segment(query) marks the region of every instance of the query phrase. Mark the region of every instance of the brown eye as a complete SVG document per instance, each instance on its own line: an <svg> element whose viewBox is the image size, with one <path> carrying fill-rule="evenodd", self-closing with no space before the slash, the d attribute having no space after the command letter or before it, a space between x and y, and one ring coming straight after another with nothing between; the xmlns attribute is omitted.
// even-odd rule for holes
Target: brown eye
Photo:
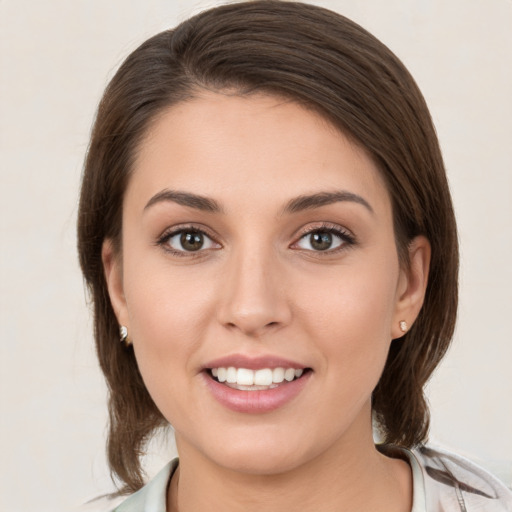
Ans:
<svg viewBox="0 0 512 512"><path fill-rule="evenodd" d="M203 251L209 249L220 248L219 244L217 244L207 235L202 231L190 229L188 230L181 229L163 237L159 243L163 245L176 254L182 253L180 254Z"/></svg>
<svg viewBox="0 0 512 512"><path fill-rule="evenodd" d="M296 246L301 249L317 252L324 252L331 251L345 244L351 244L351 240L348 235L344 234L344 233L331 230L319 229L318 230L312 231L302 236L300 240L297 242Z"/></svg>
<svg viewBox="0 0 512 512"><path fill-rule="evenodd" d="M310 243L312 248L319 251L323 251L331 248L332 244L332 234L327 232L316 232L309 235L310 237Z"/></svg>
<svg viewBox="0 0 512 512"><path fill-rule="evenodd" d="M182 232L180 236L180 241L182 248L186 251L198 251L203 247L204 243L204 237L202 233L196 232Z"/></svg>

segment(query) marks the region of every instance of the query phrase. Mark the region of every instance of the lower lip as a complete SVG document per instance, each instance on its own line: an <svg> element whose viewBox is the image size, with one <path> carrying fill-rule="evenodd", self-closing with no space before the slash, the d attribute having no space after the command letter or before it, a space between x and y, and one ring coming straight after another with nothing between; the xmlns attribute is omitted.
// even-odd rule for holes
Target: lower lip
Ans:
<svg viewBox="0 0 512 512"><path fill-rule="evenodd" d="M207 386L217 401L221 404L229 409L237 412L258 414L272 411L284 406L291 401L302 391L309 379L312 372L309 371L299 378L293 381L284 383L273 389L252 391L246 391L234 389L220 383L214 379L207 373L203 373Z"/></svg>

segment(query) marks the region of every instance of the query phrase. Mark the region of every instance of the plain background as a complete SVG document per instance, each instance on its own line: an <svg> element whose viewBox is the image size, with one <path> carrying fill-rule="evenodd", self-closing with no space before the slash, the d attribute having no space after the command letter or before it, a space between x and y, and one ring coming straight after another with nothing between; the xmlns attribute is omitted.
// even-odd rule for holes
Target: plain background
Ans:
<svg viewBox="0 0 512 512"><path fill-rule="evenodd" d="M125 56L146 38L217 2L169 0L0 0L0 44L1 286L2 290L0 355L1 439L2 466L0 508L11 512L68 510L90 497L112 489L104 459L104 435L106 419L105 389L92 349L91 322L75 250L75 224L81 168L95 109L105 84ZM440 443L480 460L512 484L512 235L512 164L510 142L512 131L512 0L326 0L315 2L354 19L386 43L406 63L425 94L440 136L459 223L462 258L460 316L454 345L429 387L432 415L432 437ZM148 466L150 474L170 456L169 448L155 444Z"/></svg>

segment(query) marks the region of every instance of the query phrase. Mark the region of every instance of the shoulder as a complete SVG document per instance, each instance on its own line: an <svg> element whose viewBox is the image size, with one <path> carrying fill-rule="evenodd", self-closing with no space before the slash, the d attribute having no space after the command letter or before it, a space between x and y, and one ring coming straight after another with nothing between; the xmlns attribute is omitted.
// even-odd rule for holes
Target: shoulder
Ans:
<svg viewBox="0 0 512 512"><path fill-rule="evenodd" d="M423 446L410 451L408 456L413 467L414 489L423 487L426 511L442 510L448 512L462 512L474 510L480 510L488 512L512 512L512 491L491 474L473 462L461 456L436 447Z"/></svg>
<svg viewBox="0 0 512 512"><path fill-rule="evenodd" d="M113 498L109 496L100 497L84 504L74 512L166 512L166 498L168 482L178 465L178 458L170 462L152 479L143 487L136 492L128 496L118 496Z"/></svg>
<svg viewBox="0 0 512 512"><path fill-rule="evenodd" d="M85 503L72 512L110 512L114 510L121 503L128 498L125 496L119 496L115 497L107 496L100 496L89 501Z"/></svg>

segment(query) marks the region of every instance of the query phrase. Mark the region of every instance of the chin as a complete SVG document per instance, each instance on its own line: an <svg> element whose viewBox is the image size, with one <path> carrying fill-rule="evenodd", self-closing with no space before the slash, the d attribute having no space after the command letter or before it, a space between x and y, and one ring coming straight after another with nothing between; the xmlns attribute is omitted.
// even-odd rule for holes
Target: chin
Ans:
<svg viewBox="0 0 512 512"><path fill-rule="evenodd" d="M253 433L238 436L234 435L228 436L224 439L217 439L214 444L210 444L203 453L215 464L237 473L252 475L273 475L282 474L294 470L316 456L321 449L318 445L310 446L305 445L303 435L293 435L274 432L270 433L266 428L263 432Z"/></svg>

